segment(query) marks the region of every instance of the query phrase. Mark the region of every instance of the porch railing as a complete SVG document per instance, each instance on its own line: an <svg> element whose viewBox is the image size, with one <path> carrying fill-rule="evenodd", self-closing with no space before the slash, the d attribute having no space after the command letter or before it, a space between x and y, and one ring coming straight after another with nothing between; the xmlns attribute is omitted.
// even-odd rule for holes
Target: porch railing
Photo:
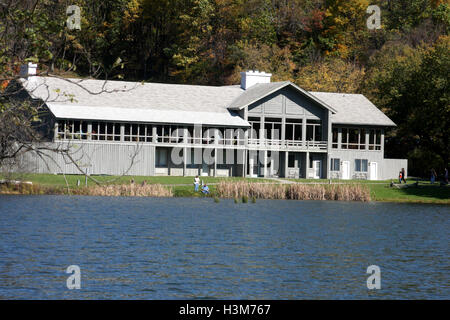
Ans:
<svg viewBox="0 0 450 320"><path fill-rule="evenodd" d="M325 141L306 141L286 140L264 139L252 139L226 138L217 139L211 138L204 138L188 137L186 138L180 137L158 136L156 142L170 144L183 144L206 145L233 146L265 147L273 147L283 149L314 149L323 150L327 149L328 143Z"/></svg>

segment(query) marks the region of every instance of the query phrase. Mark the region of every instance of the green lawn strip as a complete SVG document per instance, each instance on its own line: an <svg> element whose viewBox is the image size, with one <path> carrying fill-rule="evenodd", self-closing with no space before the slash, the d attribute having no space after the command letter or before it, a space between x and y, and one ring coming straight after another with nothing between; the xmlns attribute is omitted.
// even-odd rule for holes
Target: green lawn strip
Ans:
<svg viewBox="0 0 450 320"><path fill-rule="evenodd" d="M114 176L91 176L102 183L121 184L129 184L133 178L135 183L140 184L145 181L149 184L175 185L180 184L193 185L193 181L194 177L155 176L122 176L118 177ZM45 186L56 186L65 187L66 183L63 175L43 174L25 174L17 177L17 180L28 181ZM81 186L85 186L85 176L81 175L66 175L65 177L68 183L71 188L77 187L79 181ZM223 180L232 181L237 181L245 179L241 177L220 178L212 177L201 177L199 178L208 184L213 183L217 183ZM247 181L262 182L270 181L272 180L258 179L247 179ZM92 180L88 179L88 186L96 185Z"/></svg>

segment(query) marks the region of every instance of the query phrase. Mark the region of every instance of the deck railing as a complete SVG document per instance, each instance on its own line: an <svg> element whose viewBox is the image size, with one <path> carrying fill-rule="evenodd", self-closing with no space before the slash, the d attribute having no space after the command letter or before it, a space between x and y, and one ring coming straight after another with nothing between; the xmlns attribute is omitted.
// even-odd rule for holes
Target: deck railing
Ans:
<svg viewBox="0 0 450 320"><path fill-rule="evenodd" d="M153 139L153 137L147 137L147 139L136 137L131 137L124 140L123 142L152 143L156 142L157 144L166 145L177 145L216 146L230 147L231 148L238 147L261 148L270 148L282 150L326 150L328 146L327 141L304 141L290 140L268 139L254 139L250 138L246 139L234 138L220 138L190 137L158 136ZM109 142L118 142L111 139L100 139L100 141ZM72 141L77 139L60 139L57 141Z"/></svg>
<svg viewBox="0 0 450 320"><path fill-rule="evenodd" d="M270 147L282 149L311 149L326 150L328 145L327 141L306 141L286 140L264 139L253 139L223 138L219 139L209 138L201 138L189 137L185 138L163 137L158 137L157 140L159 143L180 144L208 145L231 146L265 147Z"/></svg>

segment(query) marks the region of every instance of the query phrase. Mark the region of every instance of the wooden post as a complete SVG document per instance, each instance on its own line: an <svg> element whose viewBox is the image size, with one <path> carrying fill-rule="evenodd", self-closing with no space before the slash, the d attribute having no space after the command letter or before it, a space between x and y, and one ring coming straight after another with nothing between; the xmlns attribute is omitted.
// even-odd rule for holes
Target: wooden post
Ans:
<svg viewBox="0 0 450 320"><path fill-rule="evenodd" d="M267 150L265 150L264 153L264 176L266 179L267 175Z"/></svg>
<svg viewBox="0 0 450 320"><path fill-rule="evenodd" d="M245 178L247 175L247 150L243 149L245 150L242 150L243 158L243 169L242 176Z"/></svg>
<svg viewBox="0 0 450 320"><path fill-rule="evenodd" d="M214 177L218 176L217 175L217 148L215 148L214 151Z"/></svg>
<svg viewBox="0 0 450 320"><path fill-rule="evenodd" d="M289 153L287 150L285 153L284 173L284 177L287 178L288 178L288 172L289 168L288 167Z"/></svg>
<svg viewBox="0 0 450 320"><path fill-rule="evenodd" d="M305 171L305 179L308 179L309 163L309 153L307 150L306 154L306 158Z"/></svg>
<svg viewBox="0 0 450 320"><path fill-rule="evenodd" d="M157 128L156 126L152 126L152 141L153 143L157 143Z"/></svg>
<svg viewBox="0 0 450 320"><path fill-rule="evenodd" d="M186 176L187 166L187 149L185 146L183 149L183 176Z"/></svg>

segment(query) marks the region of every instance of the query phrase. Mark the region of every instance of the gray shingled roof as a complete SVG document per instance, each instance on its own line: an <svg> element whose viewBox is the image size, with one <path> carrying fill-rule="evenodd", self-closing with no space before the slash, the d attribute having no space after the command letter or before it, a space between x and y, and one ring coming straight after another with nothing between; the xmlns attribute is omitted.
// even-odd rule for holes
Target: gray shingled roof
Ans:
<svg viewBox="0 0 450 320"><path fill-rule="evenodd" d="M389 118L363 95L316 92L307 92L289 81L255 85L247 90L243 90L238 86L225 86L221 87L207 86L148 83L143 84L134 82L68 79L63 79L52 77L34 77L32 81L22 80L24 86L30 93L33 98L43 99L57 118L66 118L117 121L198 124L241 127L250 126L248 122L239 117L233 110L239 110L287 86L291 86L296 89L302 94L309 97L324 107L332 111L332 122L338 124L396 126Z"/></svg>
<svg viewBox="0 0 450 320"><path fill-rule="evenodd" d="M334 108L323 101L312 95L308 92L302 89L289 81L285 81L283 82L275 82L264 84L257 84L248 89L242 94L238 97L230 104L229 109L234 110L241 110L251 104L287 86L291 86L305 96L306 96L315 101L324 107L330 110L334 113L337 111Z"/></svg>
<svg viewBox="0 0 450 320"><path fill-rule="evenodd" d="M33 81L23 81L24 86L30 93L33 98L43 99L57 118L67 118L116 121L155 122L235 126L239 127L249 126L248 122L239 117L236 113L227 109L228 105L244 91L238 87L222 87L150 83L141 83L118 81L82 80L78 79L61 79L53 77L36 77Z"/></svg>
<svg viewBox="0 0 450 320"><path fill-rule="evenodd" d="M332 123L341 124L364 125L391 126L396 126L396 124L389 118L368 99L363 94L347 94L337 93L315 92L309 92L313 95L323 101L337 110L337 113L332 115Z"/></svg>

